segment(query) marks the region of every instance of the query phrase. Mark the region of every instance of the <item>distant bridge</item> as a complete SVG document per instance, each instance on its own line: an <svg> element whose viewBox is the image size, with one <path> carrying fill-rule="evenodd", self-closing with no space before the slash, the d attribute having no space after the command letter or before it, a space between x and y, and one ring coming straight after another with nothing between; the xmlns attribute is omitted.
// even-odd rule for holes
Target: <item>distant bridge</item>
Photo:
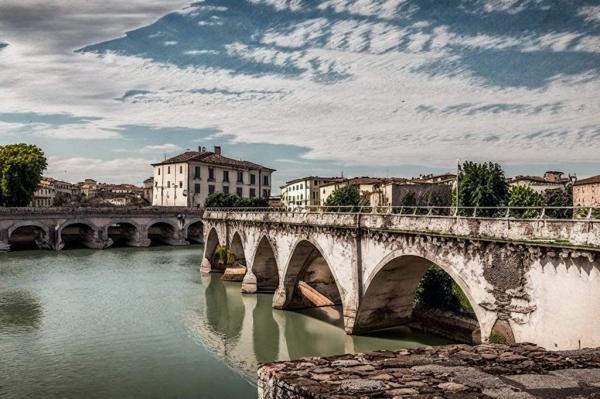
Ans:
<svg viewBox="0 0 600 399"><path fill-rule="evenodd" d="M156 208L0 208L0 250L23 247L60 250L72 244L80 245L94 249L108 248L116 243L136 247L150 246L153 241L170 245L187 245L191 242L202 242L202 209L184 208Z"/></svg>
<svg viewBox="0 0 600 399"><path fill-rule="evenodd" d="M571 349L600 346L600 220L590 218L567 220L540 218L534 220L433 215L399 214L312 212L297 212L262 210L207 209L204 215L205 247L202 268L204 272L223 271L216 255L217 245L227 246L239 261L248 265L242 285L242 292L275 291L273 306L282 310L318 306L318 297L325 298L321 304L341 304L345 329L348 334L359 334L403 324L412 319L415 291L426 270L435 264L445 270L465 293L476 314L479 337L486 342L490 336L509 342L533 342L549 349Z"/></svg>

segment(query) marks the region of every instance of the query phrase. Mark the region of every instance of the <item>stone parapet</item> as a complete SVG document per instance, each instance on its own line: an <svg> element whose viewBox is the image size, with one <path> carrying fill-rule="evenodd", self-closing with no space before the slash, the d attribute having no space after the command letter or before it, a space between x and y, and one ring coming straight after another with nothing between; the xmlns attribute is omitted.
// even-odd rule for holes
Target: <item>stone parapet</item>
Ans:
<svg viewBox="0 0 600 399"><path fill-rule="evenodd" d="M311 398L315 399L384 398L508 398L522 399L543 398L600 398L600 348L565 352L549 352L533 344L499 345L486 344L477 346L455 345L394 351L382 351L360 354L351 354L322 358L307 358L293 361L264 364L258 370L259 399L284 399Z"/></svg>

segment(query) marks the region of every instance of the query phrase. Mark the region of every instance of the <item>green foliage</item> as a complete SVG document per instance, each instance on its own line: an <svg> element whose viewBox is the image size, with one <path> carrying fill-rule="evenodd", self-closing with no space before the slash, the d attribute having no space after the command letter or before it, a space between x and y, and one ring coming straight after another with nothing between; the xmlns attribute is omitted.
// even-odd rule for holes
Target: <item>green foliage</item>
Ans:
<svg viewBox="0 0 600 399"><path fill-rule="evenodd" d="M263 198L241 198L234 194L217 193L213 193L207 197L205 203L205 207L268 207L268 201Z"/></svg>
<svg viewBox="0 0 600 399"><path fill-rule="evenodd" d="M472 308L466 296L460 288L445 271L434 264L423 276L417 289L415 298L416 302L426 307L438 309L442 309L462 313L473 313Z"/></svg>
<svg viewBox="0 0 600 399"><path fill-rule="evenodd" d="M43 152L40 148L34 145L20 144L0 146L0 204L6 206L27 206L31 201L34 193L41 179L43 171L47 168L47 161Z"/></svg>
<svg viewBox="0 0 600 399"><path fill-rule="evenodd" d="M490 162L484 163L478 163L466 161L459 167L458 204L461 207L500 207L505 205L507 201L509 192L508 184L506 183L504 173L499 164ZM493 210L480 210L477 215L484 216L494 216ZM472 212L463 210L461 215L468 215Z"/></svg>
<svg viewBox="0 0 600 399"><path fill-rule="evenodd" d="M352 208L341 209L341 211L352 211L356 209L361 203L361 195L358 188L355 186L347 185L338 188L329 196L325 202L325 206L332 207L339 207L343 206L352 207Z"/></svg>
<svg viewBox="0 0 600 399"><path fill-rule="evenodd" d="M546 209L546 216L550 218L562 219L573 218L573 212L572 208L573 202L572 185L568 184L565 190L561 189L553 189L545 190L544 195L545 199L544 200L545 205L549 207L566 207L570 209Z"/></svg>
<svg viewBox="0 0 600 399"><path fill-rule="evenodd" d="M518 185L511 188L508 204L509 207L516 207L517 209L511 209L511 217L532 218L539 217L541 214L541 210L531 209L518 209L520 207L543 207L545 202L545 197L528 186Z"/></svg>
<svg viewBox="0 0 600 399"><path fill-rule="evenodd" d="M489 337L488 342L492 344L507 344L507 341L505 337L499 334L495 333L491 333Z"/></svg>

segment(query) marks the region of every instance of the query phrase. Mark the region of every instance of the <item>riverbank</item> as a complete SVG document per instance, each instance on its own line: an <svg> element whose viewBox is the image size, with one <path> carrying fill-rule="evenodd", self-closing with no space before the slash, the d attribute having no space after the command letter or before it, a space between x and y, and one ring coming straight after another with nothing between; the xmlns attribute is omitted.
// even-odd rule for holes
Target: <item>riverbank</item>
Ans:
<svg viewBox="0 0 600 399"><path fill-rule="evenodd" d="M259 399L289 399L312 398L316 399L369 398L508 398L523 399L542 398L546 399L567 398L600 398L600 348L565 352L549 352L533 344L501 345L453 345L430 348L405 349L397 351L380 351L361 354L352 354L322 358L309 358L286 362L266 364L259 368Z"/></svg>

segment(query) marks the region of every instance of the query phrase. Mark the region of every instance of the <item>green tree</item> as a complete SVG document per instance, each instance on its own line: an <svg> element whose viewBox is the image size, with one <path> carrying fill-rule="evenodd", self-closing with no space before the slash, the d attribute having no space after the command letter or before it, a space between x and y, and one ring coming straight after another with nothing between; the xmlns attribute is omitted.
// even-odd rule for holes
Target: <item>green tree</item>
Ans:
<svg viewBox="0 0 600 399"><path fill-rule="evenodd" d="M572 208L573 204L572 185L568 184L564 189L549 189L544 191L544 202L547 207L563 207L566 209L546 209L546 215L550 218L565 219L574 217Z"/></svg>
<svg viewBox="0 0 600 399"><path fill-rule="evenodd" d="M325 202L325 206L330 207L352 207L348 208L340 209L342 211L352 211L356 210L361 203L361 195L358 188L355 186L347 185L338 188L332 192Z"/></svg>
<svg viewBox="0 0 600 399"><path fill-rule="evenodd" d="M508 199L509 189L505 179L504 173L499 164L490 162L484 163L478 163L466 161L459 167L458 204L461 207L500 207L505 205ZM486 216L494 216L494 210L479 210L477 215ZM461 215L469 215L473 212L469 210L462 210Z"/></svg>
<svg viewBox="0 0 600 399"><path fill-rule="evenodd" d="M22 144L13 144L15 145L0 146L0 204L7 206L27 206L31 201L34 193L41 179L42 174L47 167L47 160L42 150L38 147L34 145Z"/></svg>
<svg viewBox="0 0 600 399"><path fill-rule="evenodd" d="M443 269L436 265L434 265L427 270L420 282L416 292L415 299L418 304L430 308L449 310L454 312L465 313L473 313L473 310L466 296L461 289Z"/></svg>
<svg viewBox="0 0 600 399"><path fill-rule="evenodd" d="M511 216L516 217L528 218L539 217L541 214L541 210L531 209L519 209L519 207L544 207L544 196L527 186L518 185L511 188L508 204L509 207L516 207L516 209L511 209Z"/></svg>
<svg viewBox="0 0 600 399"><path fill-rule="evenodd" d="M218 193L214 193L209 195L205 201L205 207L209 208L220 207L224 208L233 207L264 207L268 206L268 201L263 198L241 198L234 194Z"/></svg>

